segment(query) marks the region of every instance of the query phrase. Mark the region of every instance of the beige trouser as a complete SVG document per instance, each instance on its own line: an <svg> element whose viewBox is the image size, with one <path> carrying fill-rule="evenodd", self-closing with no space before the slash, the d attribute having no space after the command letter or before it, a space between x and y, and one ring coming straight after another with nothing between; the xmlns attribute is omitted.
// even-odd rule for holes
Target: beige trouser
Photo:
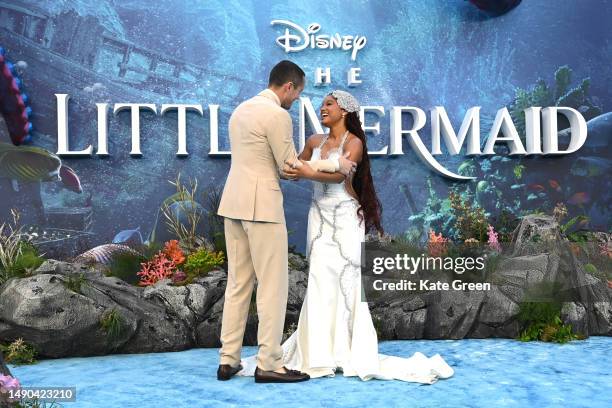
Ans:
<svg viewBox="0 0 612 408"><path fill-rule="evenodd" d="M239 220L225 218L224 224L228 264L228 277L225 296L220 339L222 346L220 350L220 364L229 364L234 367L239 365L243 340L254 283L255 276L258 283L256 298L258 320L258 339L259 351L257 357L258 366L262 369L268 371L280 369L283 365L281 344L285 319L288 291L288 246L286 225L282 223L274 223Z"/></svg>

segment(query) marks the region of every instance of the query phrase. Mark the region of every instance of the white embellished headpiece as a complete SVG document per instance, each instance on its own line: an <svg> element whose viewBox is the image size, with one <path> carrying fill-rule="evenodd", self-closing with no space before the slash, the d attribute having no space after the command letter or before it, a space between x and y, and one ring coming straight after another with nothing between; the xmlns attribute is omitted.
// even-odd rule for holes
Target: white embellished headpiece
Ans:
<svg viewBox="0 0 612 408"><path fill-rule="evenodd" d="M351 94L345 91L341 90L335 90L330 93L336 100L339 106L344 110L348 112L359 112L360 108L359 104L356 98Z"/></svg>

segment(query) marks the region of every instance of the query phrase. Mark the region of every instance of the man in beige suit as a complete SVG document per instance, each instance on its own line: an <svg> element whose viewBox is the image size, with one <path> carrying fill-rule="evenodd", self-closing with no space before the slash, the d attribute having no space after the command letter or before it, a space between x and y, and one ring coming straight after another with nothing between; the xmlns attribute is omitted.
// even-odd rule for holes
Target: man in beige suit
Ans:
<svg viewBox="0 0 612 408"><path fill-rule="evenodd" d="M289 61L282 61L270 71L269 87L237 107L229 119L229 131L231 151L231 165L217 214L225 217L225 234L228 262L228 276L222 319L220 361L217 376L219 380L228 380L241 369L240 355L255 278L258 283L256 301L259 321L257 367L255 374L255 382L292 382L308 380L309 375L283 367L281 343L285 318L288 290L288 241L279 178L310 178L317 170L330 172L339 171L346 175L354 169L355 163L342 157L338 160L321 160L307 164L300 162L292 139L293 127L288 110L304 88L306 76L300 67Z"/></svg>

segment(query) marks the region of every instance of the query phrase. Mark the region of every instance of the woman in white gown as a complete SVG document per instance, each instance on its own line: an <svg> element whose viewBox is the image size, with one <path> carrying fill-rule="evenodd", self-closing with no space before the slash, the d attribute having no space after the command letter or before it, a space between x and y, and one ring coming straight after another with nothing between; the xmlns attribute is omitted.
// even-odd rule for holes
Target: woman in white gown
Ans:
<svg viewBox="0 0 612 408"><path fill-rule="evenodd" d="M350 152L350 159L358 163L356 172L346 179L338 173L323 173L314 184L314 191L308 218L307 256L309 261L308 285L296 331L282 344L285 367L307 373L313 378L328 376L333 377L339 370L346 376L359 376L363 381L374 378L388 380L394 379L429 384L454 375L453 369L437 354L429 358L418 351L407 359L379 354L377 336L367 303L361 301L361 251L366 232L373 228L381 232L381 208L373 186L364 132L358 118L359 104L350 93L336 90L325 97L321 109L322 124L330 129L329 135L315 135L309 138L300 159L305 161L329 158ZM242 360L243 369L237 375L253 375L256 365L255 355Z"/></svg>

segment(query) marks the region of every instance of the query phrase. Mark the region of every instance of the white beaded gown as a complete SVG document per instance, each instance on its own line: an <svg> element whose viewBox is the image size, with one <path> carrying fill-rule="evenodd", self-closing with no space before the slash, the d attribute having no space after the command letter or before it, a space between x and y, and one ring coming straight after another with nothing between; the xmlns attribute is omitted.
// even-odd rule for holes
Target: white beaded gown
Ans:
<svg viewBox="0 0 612 408"><path fill-rule="evenodd" d="M361 302L361 289L360 268L362 243L365 236L365 230L357 215L358 203L345 189L344 183L334 184L314 182L314 191L308 218L307 256L309 260L308 284L296 331L282 345L284 366L307 373L313 378L328 376L333 377L340 370L344 376L357 376L363 380L377 379L388 380L394 379L433 385L439 378L448 378L455 372L438 353L429 358L418 351L408 358L379 354L377 336L367 302ZM250 356L241 360L243 368L237 375L253 376L256 366L256 356ZM319 160L321 148L327 139L327 135L318 147L313 150L312 160ZM346 138L345 134L339 147L331 151L329 156L342 154L342 148Z"/></svg>

